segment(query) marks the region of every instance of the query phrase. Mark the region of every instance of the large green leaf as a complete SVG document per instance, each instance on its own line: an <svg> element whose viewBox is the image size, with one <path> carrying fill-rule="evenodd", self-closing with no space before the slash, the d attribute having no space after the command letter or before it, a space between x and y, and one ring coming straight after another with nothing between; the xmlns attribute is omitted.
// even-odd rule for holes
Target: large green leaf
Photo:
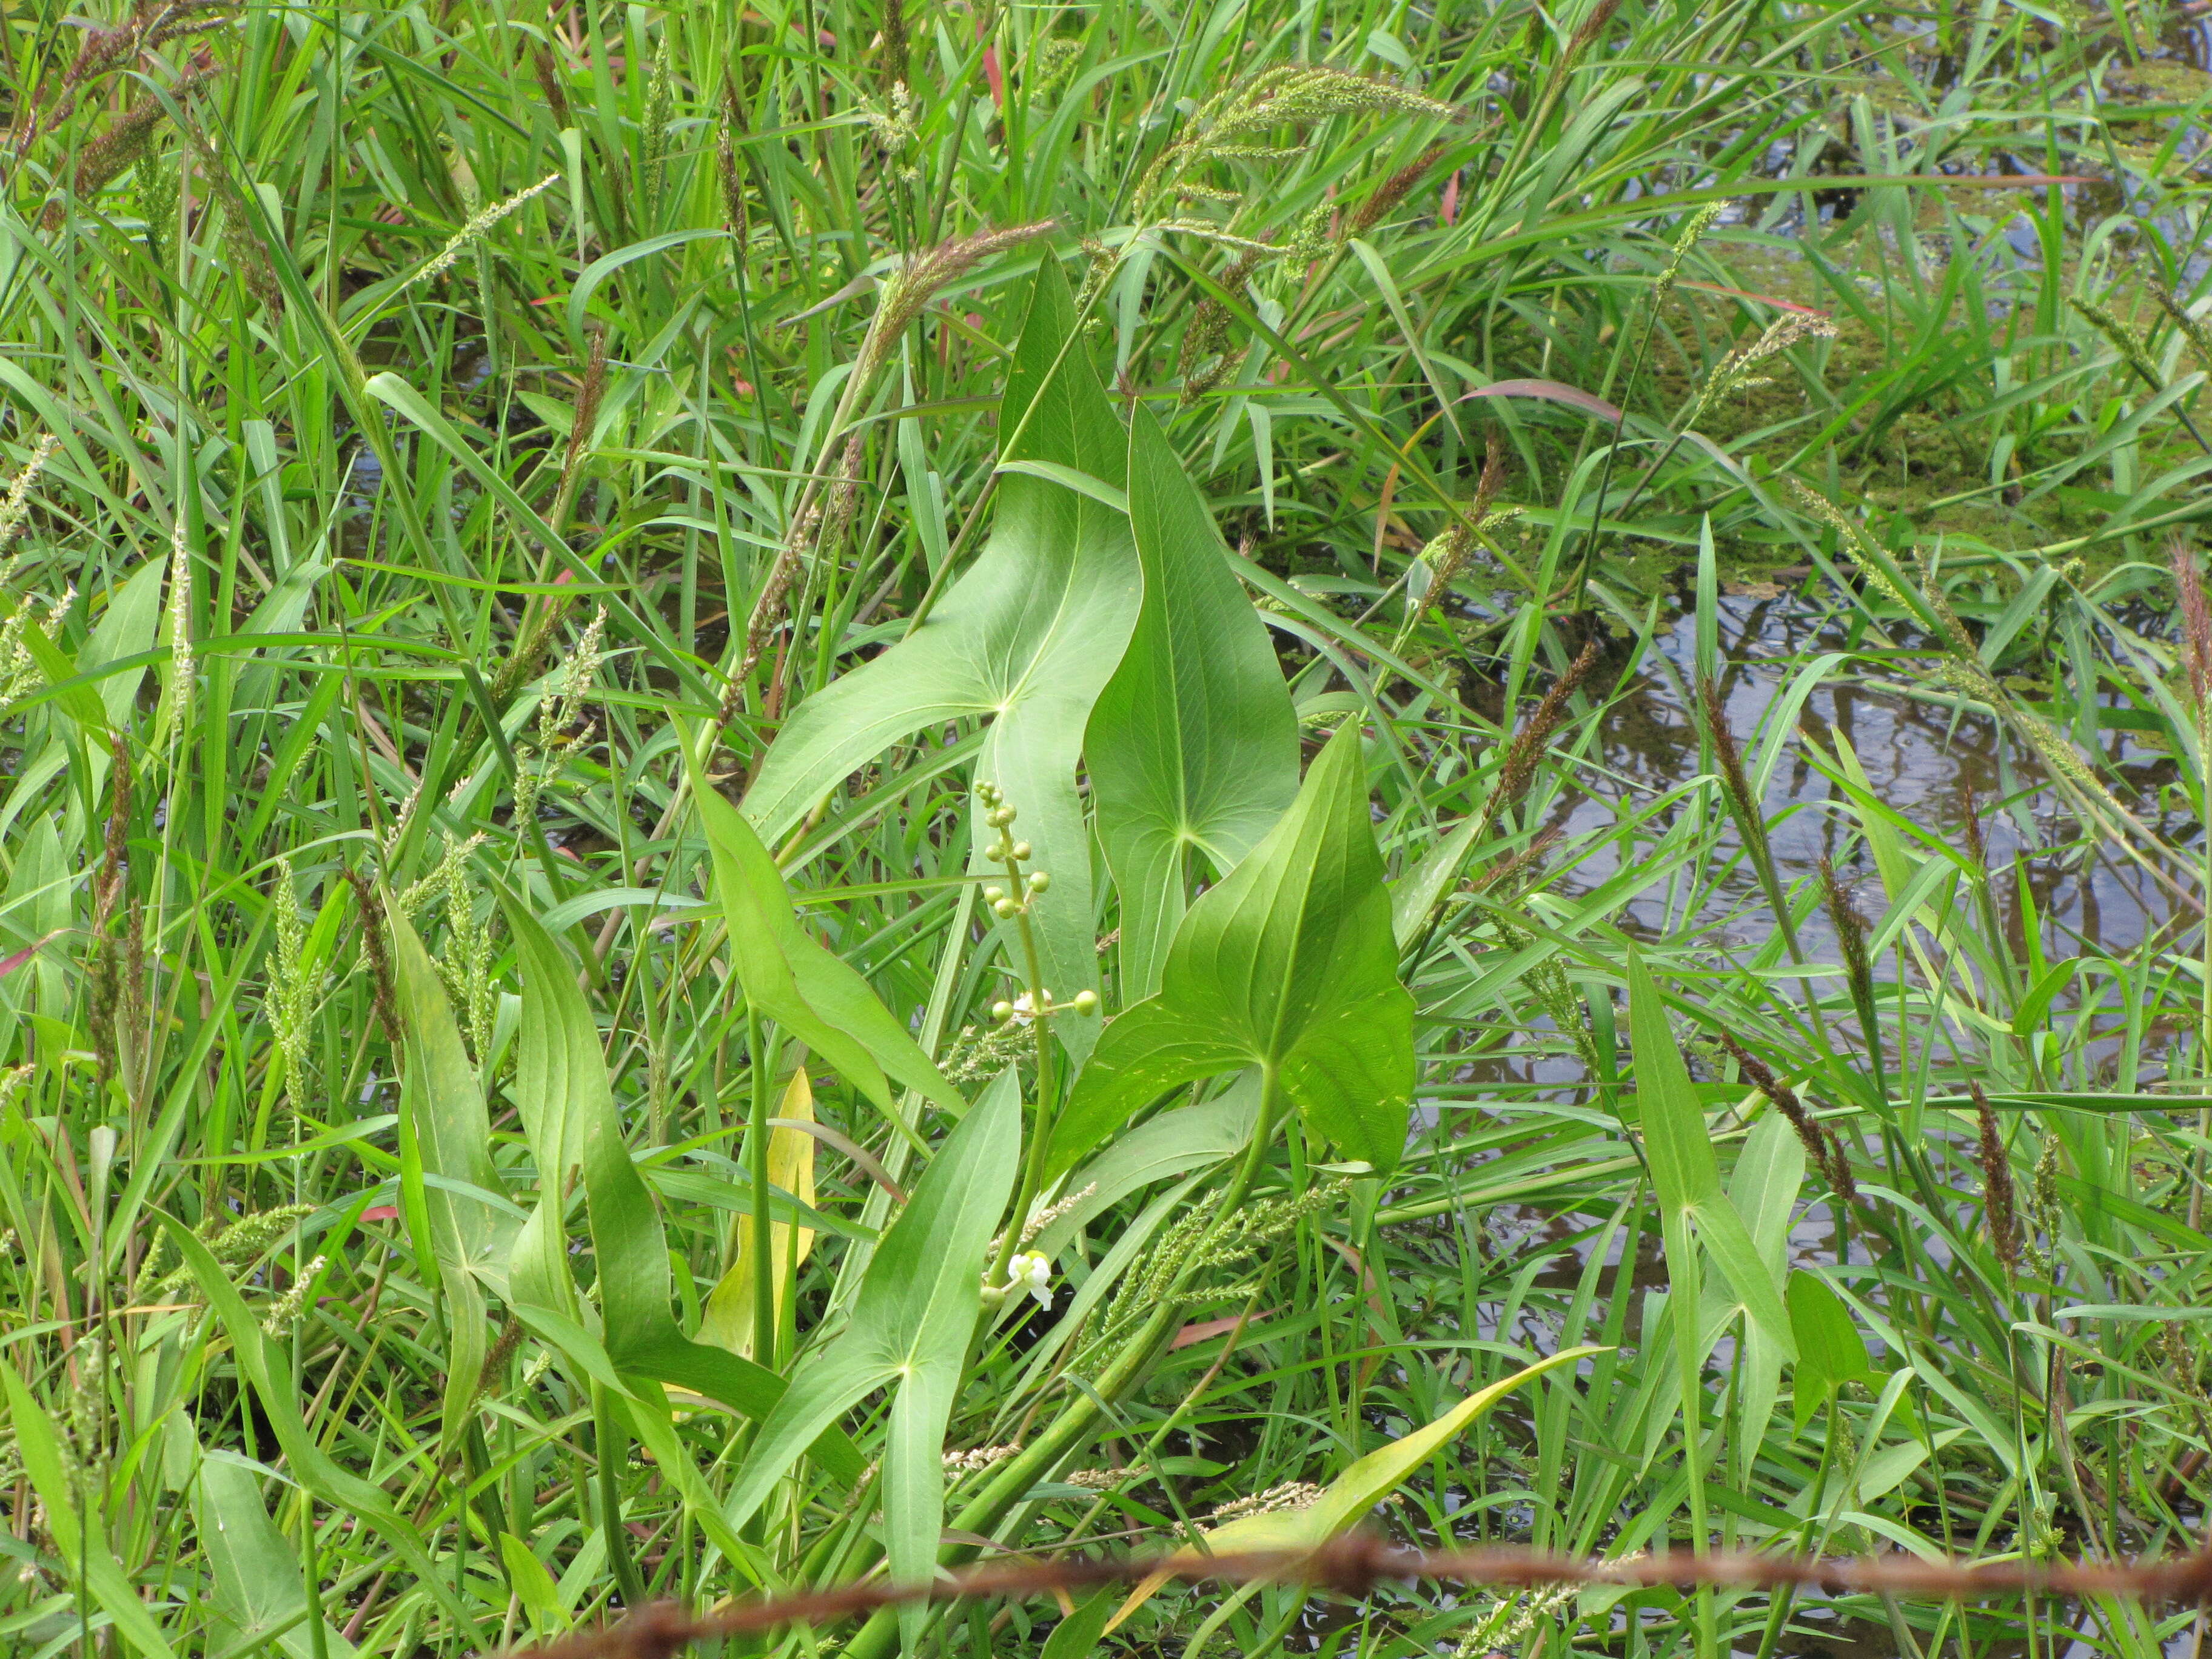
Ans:
<svg viewBox="0 0 2212 1659"><path fill-rule="evenodd" d="M859 973L803 932L775 863L753 827L708 781L701 758L686 744L691 791L710 849L716 894L725 912L734 969L750 1002L808 1046L887 1112L891 1105L886 1075L957 1113L966 1104Z"/></svg>
<svg viewBox="0 0 2212 1659"><path fill-rule="evenodd" d="M1032 1243L1036 1250L1056 1257L1092 1220L1139 1188L1231 1158L1249 1143L1260 1104L1260 1079L1249 1072L1234 1081L1221 1097L1202 1103L1162 1113L1118 1139L1069 1177L1064 1185L1070 1194L1082 1194L1044 1227Z"/></svg>
<svg viewBox="0 0 2212 1659"><path fill-rule="evenodd" d="M767 754L742 807L765 842L778 842L840 781L915 732L960 719L991 720L975 776L999 786L1020 814L1018 834L1035 848L1031 868L1048 870L1054 886L1035 909L1048 984L1060 1000L1097 985L1090 837L1076 784L1085 731L1093 704L1121 658L1138 615L1142 578L1127 517L1090 493L1032 472L1007 472L999 479L994 528L981 555L911 636L800 703ZM1056 263L1042 268L1000 410L1002 459L1062 466L1118 490L1126 481L1126 439L1075 329L1073 301ZM1064 1018L1054 1029L1078 1054L1095 1039L1096 1022ZM977 805L977 855L988 839Z"/></svg>
<svg viewBox="0 0 2212 1659"><path fill-rule="evenodd" d="M1298 790L1297 717L1267 631L1227 564L1230 556L1205 505L1153 417L1140 406L1133 416L1127 476L1130 523L1145 575L1142 606L1126 655L1091 712L1085 747L1100 840L1121 896L1121 985L1130 1002L1158 991L1168 947L1189 901L1192 852L1204 855L1216 875L1232 868L1286 809Z"/></svg>
<svg viewBox="0 0 2212 1659"><path fill-rule="evenodd" d="M672 1291L665 1231L619 1131L597 1025L579 988L575 969L545 930L509 896L502 896L525 983L518 1032L517 1104L538 1166L541 1201L516 1241L509 1281L516 1302L579 1327L580 1302L568 1272L563 1195L571 1170L580 1170L594 1253L604 1352L615 1371L682 1385L756 1418L768 1417L787 1392L782 1379L750 1359L682 1335L670 1310ZM833 1429L812 1447L819 1462L842 1478L854 1478L862 1465L848 1438Z"/></svg>
<svg viewBox="0 0 2212 1659"><path fill-rule="evenodd" d="M1055 1172L1072 1167L1151 1098L1198 1078L1256 1065L1301 1111L1313 1129L1350 1155L1387 1170L1401 1153L1413 1080L1412 999L1398 981L1390 905L1369 816L1363 754L1357 721L1346 722L1315 761L1294 803L1256 848L1188 909L1164 963L1162 990L1109 1024L1060 1118L1050 1162Z"/></svg>
<svg viewBox="0 0 2212 1659"><path fill-rule="evenodd" d="M1632 952L1627 967L1631 1031L1644 1144L1674 1273L1694 1274L1684 1224L1693 1226L1737 1298L1787 1358L1796 1358L1794 1336L1780 1291L1740 1212L1722 1188L1709 1123L1666 1016L1663 999L1640 957ZM1683 1328L1695 1330L1697 1320L1687 1312L1680 1316ZM1694 1295L1683 1304L1689 1310L1698 1306Z"/></svg>
<svg viewBox="0 0 2212 1659"><path fill-rule="evenodd" d="M229 1626L226 1651L252 1651L262 1643L271 1644L292 1659L351 1659L356 1650L325 1621L319 1633L307 1623L313 1617L299 1554L277 1529L264 1508L259 1484L269 1472L227 1453L203 1454L193 1482L192 1503L196 1525L211 1572L214 1603Z"/></svg>
<svg viewBox="0 0 2212 1659"><path fill-rule="evenodd" d="M730 1524L740 1526L756 1512L803 1449L872 1392L894 1388L884 1462L885 1541L891 1574L899 1582L926 1580L933 1570L943 1529L943 1438L976 1324L986 1251L1012 1193L1020 1149L1020 1100L1010 1067L945 1140L909 1201L872 1254L846 1329L801 1364L784 1398L763 1424L724 1509Z"/></svg>

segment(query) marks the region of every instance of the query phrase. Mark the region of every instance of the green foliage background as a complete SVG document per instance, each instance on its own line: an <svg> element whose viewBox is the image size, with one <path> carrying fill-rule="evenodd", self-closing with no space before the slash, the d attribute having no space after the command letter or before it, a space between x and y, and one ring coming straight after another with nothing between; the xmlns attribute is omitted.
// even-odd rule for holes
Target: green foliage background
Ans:
<svg viewBox="0 0 2212 1659"><path fill-rule="evenodd" d="M988 1551L1318 1540L1349 1527L1613 1555L1676 1544L2002 1556L2160 1550L2201 1527L2209 1434L2202 1339L2212 948L2203 913L2212 630L2189 537L2205 513L2200 73L2178 13L1729 4L757 5L59 6L33 0L0 23L0 1643L25 1654L462 1656L556 1635L647 1601L929 1572ZM1199 1652L1778 1654L1846 1634L1900 1653L2166 1652L2194 1613L1716 1595L1382 1592L1357 1606L1251 1587L1083 1608L975 1607L778 1637L779 1653ZM1814 710L1844 698L1933 721L1973 793L1950 808ZM1747 597L1796 619L1756 665L1722 623Z"/></svg>

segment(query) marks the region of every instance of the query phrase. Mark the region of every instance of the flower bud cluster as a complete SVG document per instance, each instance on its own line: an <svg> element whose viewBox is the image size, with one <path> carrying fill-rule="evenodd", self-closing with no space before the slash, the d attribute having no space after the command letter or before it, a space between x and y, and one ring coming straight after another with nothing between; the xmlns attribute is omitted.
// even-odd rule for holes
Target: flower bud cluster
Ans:
<svg viewBox="0 0 2212 1659"><path fill-rule="evenodd" d="M1065 1003L1055 999L1048 988L1042 991L1042 1013L1047 1018L1070 1012L1085 1018L1095 1013L1100 1003L1096 993L1086 988ZM1004 1025L1010 1022L1025 1025L1040 1013L1036 1001L1029 993L1024 993L1012 1000L1000 1000L991 1006L992 1019Z"/></svg>
<svg viewBox="0 0 2212 1659"><path fill-rule="evenodd" d="M1006 867L1008 885L986 885L981 896L1001 921L1025 919L1036 898L1049 890L1051 877L1043 870L1023 871L1021 867L1034 856L1030 842L1015 839L1013 827L1019 815L996 785L979 781L974 793L985 809L984 823L995 836L984 849L984 857ZM1089 1017L1099 1007L1097 994L1085 988L1068 1002L1055 1001L1048 989L1041 989L1035 998L1025 993L1018 1000L997 1001L991 1010L993 1020L1002 1025L1016 1021L1026 1024L1030 1019L1069 1012Z"/></svg>
<svg viewBox="0 0 2212 1659"><path fill-rule="evenodd" d="M984 896L1000 919L1010 919L1026 911L1029 896L1048 890L1050 877L1042 870L1024 874L1018 866L1029 861L1034 854L1029 842L1015 840L1012 828L1018 814L994 784L977 783L975 794L985 808L985 824L998 834L983 852L987 859L1006 866L1016 888L1012 893L1000 887L986 888Z"/></svg>

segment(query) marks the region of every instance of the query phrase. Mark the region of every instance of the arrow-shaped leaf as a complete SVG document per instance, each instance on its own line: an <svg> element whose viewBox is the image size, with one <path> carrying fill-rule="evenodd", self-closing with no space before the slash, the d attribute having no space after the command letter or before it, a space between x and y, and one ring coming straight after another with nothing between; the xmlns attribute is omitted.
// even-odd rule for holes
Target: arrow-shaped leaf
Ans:
<svg viewBox="0 0 2212 1659"><path fill-rule="evenodd" d="M1411 998L1397 980L1390 906L1368 811L1364 757L1357 721L1347 721L1315 761L1294 803L1258 846L1185 915L1166 958L1161 991L1111 1023L1080 1078L1054 1135L1053 1170L1069 1169L1152 1098L1199 1078L1255 1065L1303 1113L1311 1128L1352 1156L1386 1170L1400 1159L1413 1076Z"/></svg>
<svg viewBox="0 0 2212 1659"><path fill-rule="evenodd" d="M1002 463L1032 463L1066 471L1005 471L997 485L995 523L987 546L921 625L902 641L799 703L765 757L742 808L766 842L780 841L838 781L918 730L964 718L991 721L975 776L999 786L1020 814L1020 831L1054 885L1036 912L1048 985L1063 1000L1097 984L1089 831L1076 786L1085 725L1098 694L1121 659L1138 614L1141 578L1127 516L1097 498L1126 486L1127 441L1076 330L1073 301L1057 264L1042 267L1000 405ZM1097 1023L1061 1019L1054 1029L1078 1054L1086 1051ZM988 840L978 804L977 854ZM1093 486L1079 490L1062 480L1072 473Z"/></svg>
<svg viewBox="0 0 2212 1659"><path fill-rule="evenodd" d="M193 1484L193 1514L212 1578L215 1605L233 1626L233 1640L246 1652L267 1642L293 1659L351 1659L356 1650L326 1623L316 1632L306 1622L312 1617L299 1554L272 1523L261 1497L258 1467L222 1453L202 1454Z"/></svg>
<svg viewBox="0 0 2212 1659"><path fill-rule="evenodd" d="M1121 963L1123 995L1132 1002L1158 990L1165 955L1189 901L1192 854L1202 855L1217 875L1231 868L1280 817L1297 793L1297 716L1264 625L1237 581L1204 499L1188 479L1155 419L1139 406L1133 418L1128 471L1131 525L1145 574L1143 605L1126 655L1091 712L1085 744L1099 836L1121 896Z"/></svg>

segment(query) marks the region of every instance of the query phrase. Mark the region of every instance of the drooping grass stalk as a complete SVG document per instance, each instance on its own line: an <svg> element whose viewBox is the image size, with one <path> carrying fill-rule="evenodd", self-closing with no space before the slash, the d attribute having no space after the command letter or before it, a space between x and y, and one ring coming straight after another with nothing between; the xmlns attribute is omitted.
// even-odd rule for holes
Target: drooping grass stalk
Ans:
<svg viewBox="0 0 2212 1659"><path fill-rule="evenodd" d="M1779 881L1765 814L1752 790L1717 684L1710 675L1700 673L1696 681L1696 697L1705 735L1719 769L1723 799L1767 900L1770 915L1793 960L1804 961L1795 924L1793 908Z"/></svg>

